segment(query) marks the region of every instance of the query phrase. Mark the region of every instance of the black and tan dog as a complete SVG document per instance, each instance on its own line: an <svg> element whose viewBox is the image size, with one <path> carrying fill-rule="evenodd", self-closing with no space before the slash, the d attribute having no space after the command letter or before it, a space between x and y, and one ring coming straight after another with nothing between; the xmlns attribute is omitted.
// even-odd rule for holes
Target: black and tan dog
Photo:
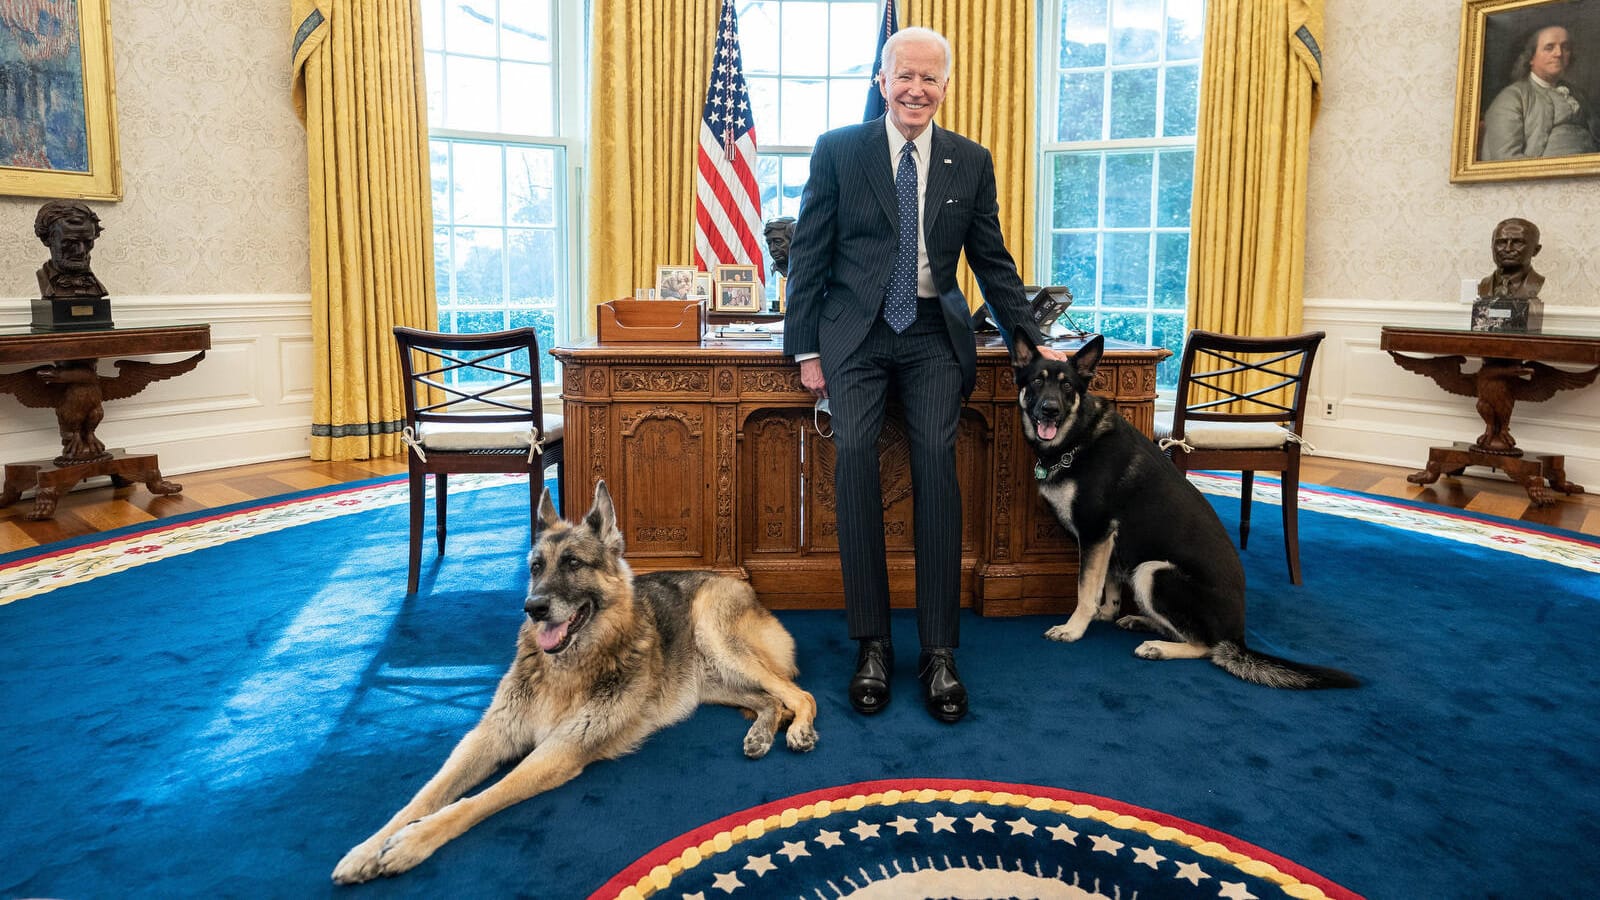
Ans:
<svg viewBox="0 0 1600 900"><path fill-rule="evenodd" d="M332 873L335 882L352 883L410 870L447 842L494 813L573 779L590 763L627 754L656 731L688 717L702 702L742 707L755 716L742 745L746 757L763 758L786 723L789 749L809 752L816 744L814 697L796 684L795 645L791 636L744 582L702 571L660 572L635 577L622 556L624 544L607 487L599 482L590 511L576 526L559 519L547 490L541 499L535 546L530 558L531 581L514 661L481 721L460 741L437 774L375 834L348 852ZM509 761L517 764L499 781L470 798L465 793Z"/></svg>
<svg viewBox="0 0 1600 900"><path fill-rule="evenodd" d="M1134 652L1145 660L1205 658L1245 681L1281 688L1351 687L1359 683L1352 675L1335 669L1297 663L1253 651L1245 645L1245 576L1238 554L1211 505L1150 440L1128 423L1110 402L1088 392L1103 351L1104 339L1096 334L1067 362L1043 358L1027 334L1018 330L1013 339L1013 360L1024 434L1035 451L1040 492L1062 523L1078 538L1080 565L1076 608L1066 623L1049 629L1045 636L1058 641L1078 641L1092 619L1115 620L1121 627L1155 632L1161 639L1142 642ZM1134 613L1120 616L1125 585Z"/></svg>

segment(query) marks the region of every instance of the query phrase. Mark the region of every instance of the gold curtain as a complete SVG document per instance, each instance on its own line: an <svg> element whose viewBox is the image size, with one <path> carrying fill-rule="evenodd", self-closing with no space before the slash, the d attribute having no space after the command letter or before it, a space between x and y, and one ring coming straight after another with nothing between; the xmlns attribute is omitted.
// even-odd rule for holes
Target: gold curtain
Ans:
<svg viewBox="0 0 1600 900"><path fill-rule="evenodd" d="M1207 0L1191 228L1190 327L1251 336L1292 334L1302 328L1307 178L1310 132L1319 100L1324 0Z"/></svg>
<svg viewBox="0 0 1600 900"><path fill-rule="evenodd" d="M697 138L721 0L635 0L629 3L602 3L591 6L591 126L588 155L585 260L588 291L585 328L592 328L592 306L597 303L631 295L636 287L654 285L657 265L693 265L693 232Z"/></svg>
<svg viewBox="0 0 1600 900"><path fill-rule="evenodd" d="M1000 220L1004 236L1025 282L1038 283L1046 275L1033 273L1034 257L1035 105L1036 3L1029 0L968 0L962 3L945 0L903 0L901 24L933 28L952 43L952 70L949 91L937 117L938 124L988 147L994 159ZM964 261L957 278L972 307L982 302L974 279Z"/></svg>
<svg viewBox="0 0 1600 900"><path fill-rule="evenodd" d="M398 454L404 405L393 325L435 328L436 306L433 265L431 193L420 22L414 4L408 0L290 0L294 33L293 92L296 110L305 125L308 155L313 331L313 412L311 458L319 460L363 459Z"/></svg>

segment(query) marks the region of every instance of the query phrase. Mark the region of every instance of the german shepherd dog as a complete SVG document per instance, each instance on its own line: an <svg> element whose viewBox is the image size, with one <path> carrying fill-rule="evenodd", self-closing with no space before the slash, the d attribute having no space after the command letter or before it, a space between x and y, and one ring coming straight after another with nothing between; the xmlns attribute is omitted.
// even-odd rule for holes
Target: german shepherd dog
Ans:
<svg viewBox="0 0 1600 900"><path fill-rule="evenodd" d="M496 812L571 780L590 763L630 753L654 732L688 717L702 702L741 707L755 716L742 744L746 757L763 758L785 724L789 749L809 752L816 744L814 697L796 684L795 641L744 582L703 571L660 572L635 577L625 560L611 497L603 481L596 486L592 507L578 525L560 520L547 489L541 499L530 563L531 577L515 659L480 722L463 737L435 776L375 834L349 851L332 872L336 883L355 883L410 870L450 840ZM516 763L502 779L474 796L462 796L503 764Z"/></svg>
<svg viewBox="0 0 1600 900"><path fill-rule="evenodd" d="M1080 639L1092 619L1115 620L1120 627L1154 632L1161 638L1140 643L1134 655L1151 660L1206 658L1240 679L1276 688L1356 687L1357 679L1340 670L1292 662L1248 649L1245 643L1245 576L1240 558L1213 507L1156 446L1122 417L1113 404L1088 392L1104 348L1103 336L1095 335L1068 362L1044 358L1028 335L1019 329L1013 336L1012 357L1024 434L1035 452L1040 493L1066 527L1077 537L1080 559L1077 605L1066 623L1048 629L1045 637L1066 643ZM1133 612L1123 616L1125 585Z"/></svg>

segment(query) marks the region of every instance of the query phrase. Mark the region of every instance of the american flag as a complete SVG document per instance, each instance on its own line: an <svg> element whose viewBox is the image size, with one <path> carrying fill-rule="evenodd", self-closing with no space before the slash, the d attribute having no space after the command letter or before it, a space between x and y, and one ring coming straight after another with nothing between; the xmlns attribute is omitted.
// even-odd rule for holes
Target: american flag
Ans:
<svg viewBox="0 0 1600 900"><path fill-rule="evenodd" d="M711 77L703 110L698 146L695 217L695 262L702 271L712 271L717 264L754 264L764 284L760 237L762 229L760 195L755 173L756 139L748 91L743 69L733 0L724 0L712 61Z"/></svg>
<svg viewBox="0 0 1600 900"><path fill-rule="evenodd" d="M894 0L884 0L884 15L878 29L877 42L872 64L872 74L868 89L868 94L863 121L869 121L886 115L886 105L877 83L880 70L883 47L889 37L896 33L897 25Z"/></svg>

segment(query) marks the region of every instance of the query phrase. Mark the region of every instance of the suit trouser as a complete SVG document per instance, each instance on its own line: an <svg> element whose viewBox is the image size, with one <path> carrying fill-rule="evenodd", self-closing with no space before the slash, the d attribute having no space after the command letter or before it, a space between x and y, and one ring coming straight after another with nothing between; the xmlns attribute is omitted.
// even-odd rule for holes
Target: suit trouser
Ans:
<svg viewBox="0 0 1600 900"><path fill-rule="evenodd" d="M846 359L823 360L836 453L835 497L847 619L851 638L890 637L890 612L878 443L889 398L894 395L904 409L913 486L916 600L919 634L923 648L958 646L961 509L956 461L956 434L962 401L960 368L937 300L919 300L917 319L902 334L895 334L879 316L861 346Z"/></svg>

